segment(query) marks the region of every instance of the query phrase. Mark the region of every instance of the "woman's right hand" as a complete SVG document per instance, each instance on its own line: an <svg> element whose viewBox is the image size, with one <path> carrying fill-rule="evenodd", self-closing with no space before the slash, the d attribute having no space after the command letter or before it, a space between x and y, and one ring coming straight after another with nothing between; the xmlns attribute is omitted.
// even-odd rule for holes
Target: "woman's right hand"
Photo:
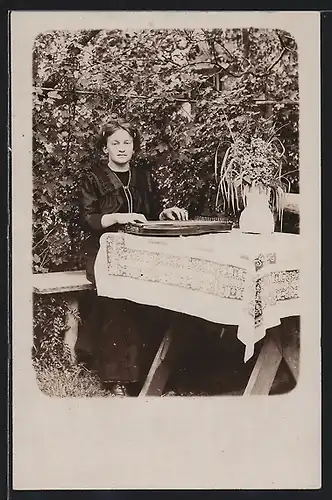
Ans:
<svg viewBox="0 0 332 500"><path fill-rule="evenodd" d="M143 223L147 221L146 217L143 214L139 213L116 213L118 214L114 214L116 218L116 223L120 224L124 224L137 222L141 222Z"/></svg>
<svg viewBox="0 0 332 500"><path fill-rule="evenodd" d="M107 228L115 224L118 224L123 225L128 223L141 222L143 223L147 221L146 217L142 214L138 213L115 213L111 214L107 214L103 215L101 222L103 228Z"/></svg>

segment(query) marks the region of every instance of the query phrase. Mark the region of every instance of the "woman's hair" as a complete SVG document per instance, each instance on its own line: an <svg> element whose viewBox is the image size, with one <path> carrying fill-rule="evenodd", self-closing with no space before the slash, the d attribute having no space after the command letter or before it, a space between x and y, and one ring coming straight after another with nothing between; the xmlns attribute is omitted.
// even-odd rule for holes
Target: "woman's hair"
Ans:
<svg viewBox="0 0 332 500"><path fill-rule="evenodd" d="M138 131L134 125L127 121L123 119L119 118L120 119L113 119L108 122L102 126L99 139L99 143L101 148L106 147L108 137L120 129L126 130L133 139L133 143L134 151L138 152L140 148L140 135Z"/></svg>

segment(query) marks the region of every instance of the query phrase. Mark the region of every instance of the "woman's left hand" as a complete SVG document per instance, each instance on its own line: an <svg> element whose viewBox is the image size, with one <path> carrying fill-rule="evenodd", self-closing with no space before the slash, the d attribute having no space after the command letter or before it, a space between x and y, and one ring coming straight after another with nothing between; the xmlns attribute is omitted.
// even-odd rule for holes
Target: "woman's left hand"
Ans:
<svg viewBox="0 0 332 500"><path fill-rule="evenodd" d="M171 207L173 208L168 208L163 210L160 215L159 218L161 220L184 220L184 221L188 220L188 212L187 210L176 207Z"/></svg>

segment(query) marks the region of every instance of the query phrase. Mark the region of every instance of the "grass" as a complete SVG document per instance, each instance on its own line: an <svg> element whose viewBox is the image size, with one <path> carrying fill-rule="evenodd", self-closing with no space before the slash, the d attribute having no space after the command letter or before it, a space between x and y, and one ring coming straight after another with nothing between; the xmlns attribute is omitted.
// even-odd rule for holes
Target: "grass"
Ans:
<svg viewBox="0 0 332 500"><path fill-rule="evenodd" d="M34 363L36 373L36 377L38 386L43 393L52 397L92 397L109 396L111 393L103 388L98 378L94 373L87 370L84 366L80 365L63 366L62 368L49 366L44 366Z"/></svg>
<svg viewBox="0 0 332 500"><path fill-rule="evenodd" d="M63 368L61 369L57 367L45 367L36 369L36 377L38 386L43 393L51 397L109 397L112 393L102 387L100 381L96 375L80 365ZM195 390L190 387L179 386L166 389L162 397L170 397L179 396L186 397L209 396L241 396L245 387L226 387L221 383L218 390L212 381L206 380L204 389L199 387ZM277 376L272 388L271 394L282 394L291 390L294 386L288 374L285 370L281 370Z"/></svg>

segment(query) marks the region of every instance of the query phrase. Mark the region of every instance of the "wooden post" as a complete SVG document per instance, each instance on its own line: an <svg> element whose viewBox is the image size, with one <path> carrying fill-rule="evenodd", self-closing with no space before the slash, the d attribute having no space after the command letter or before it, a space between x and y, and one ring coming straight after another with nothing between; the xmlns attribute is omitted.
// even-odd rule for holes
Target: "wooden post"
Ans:
<svg viewBox="0 0 332 500"><path fill-rule="evenodd" d="M139 396L161 396L168 379L171 369L170 349L172 342L172 327L170 327L165 334L154 359L144 384Z"/></svg>
<svg viewBox="0 0 332 500"><path fill-rule="evenodd" d="M247 29L242 29L242 36L243 46L244 58L247 59L248 59L249 55L249 48L250 44L249 35L249 30Z"/></svg>
<svg viewBox="0 0 332 500"><path fill-rule="evenodd" d="M296 384L298 380L299 370L299 356L300 354L298 333L291 330L297 320L293 317L283 319L281 324L268 332L265 338L260 352L243 395L263 394L268 395L270 391L282 359L284 360L293 376Z"/></svg>
<svg viewBox="0 0 332 500"><path fill-rule="evenodd" d="M243 395L268 395L276 375L282 359L282 355L273 337L272 332L268 332L265 338L260 352Z"/></svg>
<svg viewBox="0 0 332 500"><path fill-rule="evenodd" d="M64 343L67 345L71 355L72 362L76 364L75 346L78 334L79 316L79 309L77 293L82 290L88 290L93 288L93 286L87 279L84 271L67 271L65 272L59 272L35 274L33 276L33 290L35 294L47 295L66 294L66 299L69 309L66 315L67 330L64 336Z"/></svg>
<svg viewBox="0 0 332 500"><path fill-rule="evenodd" d="M79 308L77 296L76 294L68 294L67 303L68 301L68 309L66 317L67 330L64 337L64 342L68 347L70 351L72 363L74 364L76 363L76 358L75 347L77 339L78 334L79 316Z"/></svg>

